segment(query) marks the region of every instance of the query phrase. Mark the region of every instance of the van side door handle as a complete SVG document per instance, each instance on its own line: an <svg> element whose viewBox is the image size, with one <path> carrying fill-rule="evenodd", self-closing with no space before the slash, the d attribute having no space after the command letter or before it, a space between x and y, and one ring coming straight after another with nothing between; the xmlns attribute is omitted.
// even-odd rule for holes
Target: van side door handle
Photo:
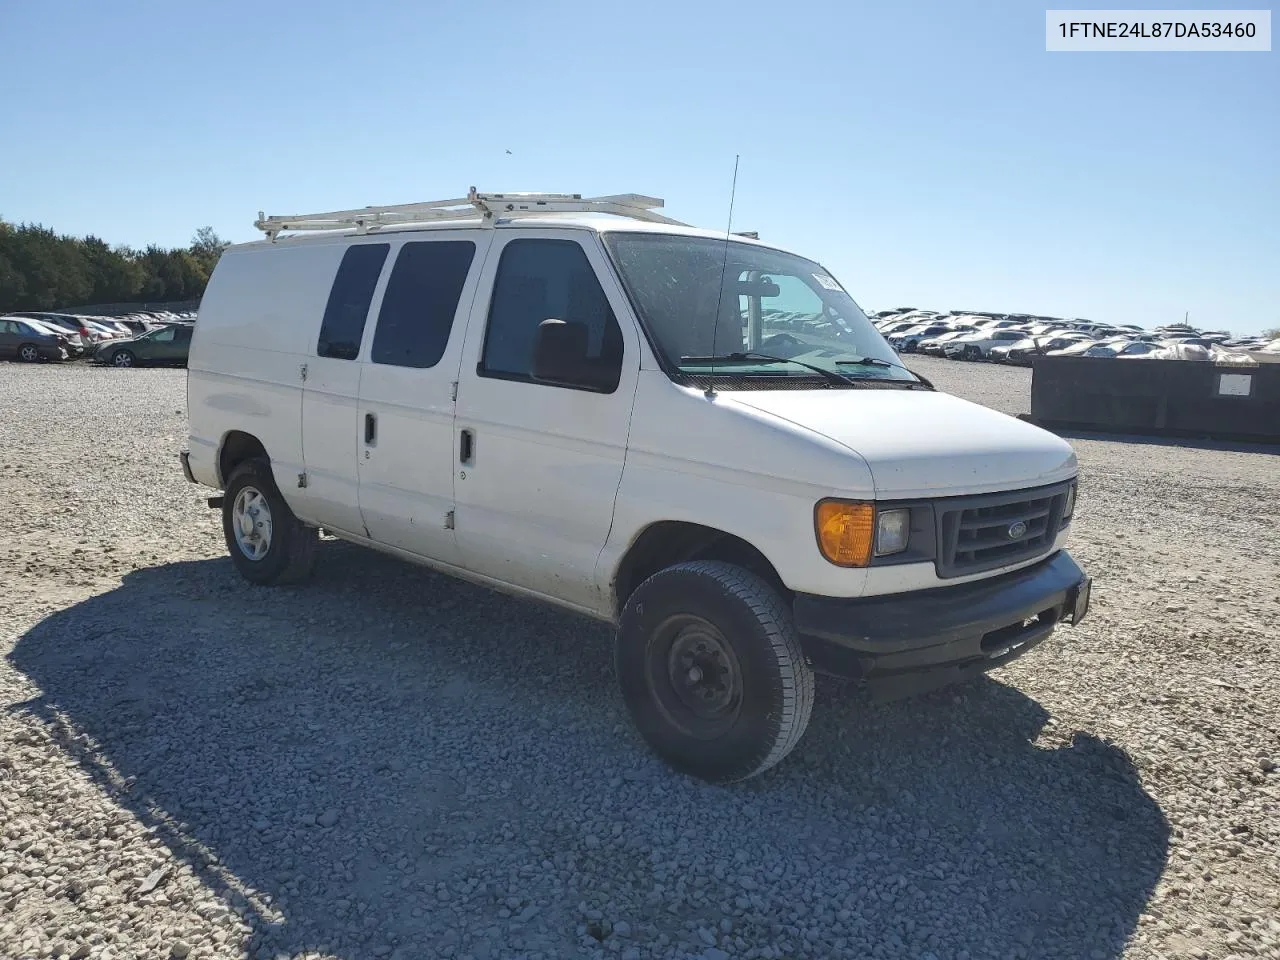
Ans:
<svg viewBox="0 0 1280 960"><path fill-rule="evenodd" d="M471 464L474 458L475 446L474 432L469 429L462 429L460 436L459 458L462 464Z"/></svg>
<svg viewBox="0 0 1280 960"><path fill-rule="evenodd" d="M367 446L372 446L376 444L376 415L370 412L365 414L364 437L364 441Z"/></svg>

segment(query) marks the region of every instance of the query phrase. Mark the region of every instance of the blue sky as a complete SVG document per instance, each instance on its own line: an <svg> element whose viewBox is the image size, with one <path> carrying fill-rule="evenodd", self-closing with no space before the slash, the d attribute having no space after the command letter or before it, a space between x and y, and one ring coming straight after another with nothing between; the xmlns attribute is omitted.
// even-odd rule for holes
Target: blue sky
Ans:
<svg viewBox="0 0 1280 960"><path fill-rule="evenodd" d="M1046 53L1043 4L1012 2L912 4L668 2L621 3L344 2L98 3L0 3L0 49L5 50L0 112L0 216L130 244L184 245L203 223L234 241L253 239L256 212L288 213L459 196L472 184L488 190L645 193L664 197L671 215L706 227L724 225L734 154L742 155L734 226L825 262L868 310L899 306L1036 312L1151 325L1178 320L1243 332L1280 325L1280 53Z"/></svg>

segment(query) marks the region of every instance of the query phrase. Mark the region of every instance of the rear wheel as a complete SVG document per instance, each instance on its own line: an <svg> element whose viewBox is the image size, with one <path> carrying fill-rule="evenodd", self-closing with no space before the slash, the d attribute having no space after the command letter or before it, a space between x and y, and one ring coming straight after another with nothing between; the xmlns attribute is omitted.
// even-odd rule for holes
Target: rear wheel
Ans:
<svg viewBox="0 0 1280 960"><path fill-rule="evenodd" d="M243 578L260 585L269 585L302 582L312 573L319 532L299 521L282 497L274 481L268 460L255 458L242 463L232 471L224 493L223 506L224 535L231 558Z"/></svg>
<svg viewBox="0 0 1280 960"><path fill-rule="evenodd" d="M21 361L33 363L38 361L39 357L39 350L34 344L24 344L19 347L18 353L18 357Z"/></svg>
<svg viewBox="0 0 1280 960"><path fill-rule="evenodd" d="M111 361L114 366L124 368L136 366L136 358L132 352L126 349L121 349L112 355Z"/></svg>
<svg viewBox="0 0 1280 960"><path fill-rule="evenodd" d="M722 562L696 561L669 567L650 577L635 590L623 611L617 637L616 668L624 699L637 727L651 748L676 770L713 782L727 783L751 778L779 762L795 747L809 722L814 696L814 675L805 661L788 608L776 591L760 577L738 566Z"/></svg>

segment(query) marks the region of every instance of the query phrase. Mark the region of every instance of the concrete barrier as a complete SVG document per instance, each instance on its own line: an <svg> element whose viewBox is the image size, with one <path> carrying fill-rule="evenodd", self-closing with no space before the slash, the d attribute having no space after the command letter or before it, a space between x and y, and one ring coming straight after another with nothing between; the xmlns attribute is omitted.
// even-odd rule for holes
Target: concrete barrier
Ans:
<svg viewBox="0 0 1280 960"><path fill-rule="evenodd" d="M1280 443L1280 364L1241 366L1181 360L1126 360L1107 358L1042 356L1034 361L1030 416L1023 418L1046 427Z"/></svg>

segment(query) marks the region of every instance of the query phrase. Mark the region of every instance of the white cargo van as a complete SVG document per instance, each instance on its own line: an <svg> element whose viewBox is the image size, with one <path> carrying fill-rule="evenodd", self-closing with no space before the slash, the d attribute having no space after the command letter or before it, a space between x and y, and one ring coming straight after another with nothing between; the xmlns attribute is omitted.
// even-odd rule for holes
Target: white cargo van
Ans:
<svg viewBox="0 0 1280 960"><path fill-rule="evenodd" d="M651 748L681 771L718 782L745 779L777 763L795 746L811 715L815 671L860 681L872 696L898 696L973 676L1012 660L1088 609L1090 581L1064 550L1075 504L1077 463L1070 445L1037 427L943 393L904 367L842 285L821 264L752 239L691 228L664 217L653 197L476 193L466 199L258 220L267 239L226 249L199 308L189 359L189 449L181 455L187 478L218 490L228 550L241 574L258 585L298 581L312 569L319 530L491 587L546 601L617 625L615 668L626 704Z"/></svg>

